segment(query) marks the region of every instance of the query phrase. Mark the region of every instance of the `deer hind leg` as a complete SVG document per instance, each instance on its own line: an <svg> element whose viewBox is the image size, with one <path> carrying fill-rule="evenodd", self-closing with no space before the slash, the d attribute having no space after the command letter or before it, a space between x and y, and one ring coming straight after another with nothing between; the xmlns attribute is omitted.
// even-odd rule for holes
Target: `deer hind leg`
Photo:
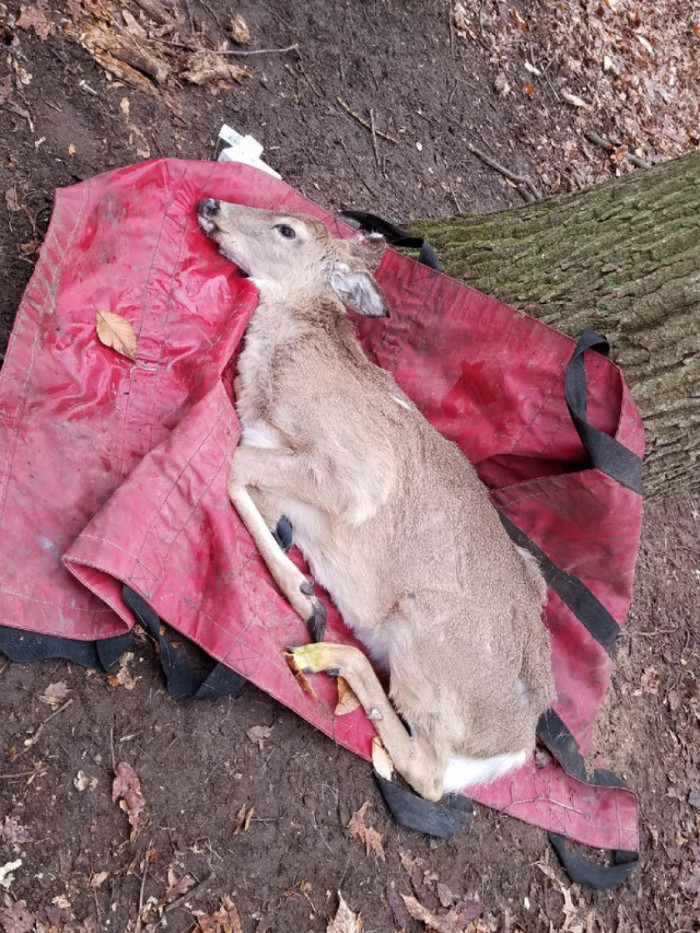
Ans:
<svg viewBox="0 0 700 933"><path fill-rule="evenodd" d="M433 802L439 800L443 793L443 779L447 764L447 754L438 752L430 742L419 736L411 737L392 705L367 657L357 647L328 643L289 648L289 652L292 656L296 667L303 673L316 673L322 671L345 678L363 707L365 713L374 724L391 758L396 769L418 794Z"/></svg>
<svg viewBox="0 0 700 933"><path fill-rule="evenodd" d="M326 620L326 609L319 599L313 595L313 586L285 554L255 504L246 486L237 482L232 474L228 489L229 496L236 511L248 530L275 582L292 607L307 625L314 640L319 641L323 638Z"/></svg>

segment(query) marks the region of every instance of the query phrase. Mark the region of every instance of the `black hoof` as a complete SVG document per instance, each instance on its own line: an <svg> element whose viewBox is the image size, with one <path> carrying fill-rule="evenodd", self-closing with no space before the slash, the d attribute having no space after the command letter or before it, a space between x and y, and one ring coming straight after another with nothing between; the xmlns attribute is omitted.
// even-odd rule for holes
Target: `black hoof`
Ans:
<svg viewBox="0 0 700 933"><path fill-rule="evenodd" d="M309 581L305 581L300 584L299 589L303 594L308 596L312 596L314 592L313 584Z"/></svg>
<svg viewBox="0 0 700 933"><path fill-rule="evenodd" d="M307 625L313 641L318 642L322 641L325 633L326 623L326 608L322 603L318 602L311 617L307 621Z"/></svg>
<svg viewBox="0 0 700 933"><path fill-rule="evenodd" d="M293 541L292 530L292 525L288 518L283 515L278 521L276 527L272 532L273 536L280 547L285 553L289 552L292 546Z"/></svg>

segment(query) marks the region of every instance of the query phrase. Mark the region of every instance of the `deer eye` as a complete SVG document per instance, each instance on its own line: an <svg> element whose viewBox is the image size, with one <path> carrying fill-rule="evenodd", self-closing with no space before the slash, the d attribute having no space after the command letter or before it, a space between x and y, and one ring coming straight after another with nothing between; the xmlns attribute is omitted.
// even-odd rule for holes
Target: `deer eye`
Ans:
<svg viewBox="0 0 700 933"><path fill-rule="evenodd" d="M280 235L288 239L293 239L296 237L296 233L293 228L287 225L282 224L275 225L275 229L279 231Z"/></svg>

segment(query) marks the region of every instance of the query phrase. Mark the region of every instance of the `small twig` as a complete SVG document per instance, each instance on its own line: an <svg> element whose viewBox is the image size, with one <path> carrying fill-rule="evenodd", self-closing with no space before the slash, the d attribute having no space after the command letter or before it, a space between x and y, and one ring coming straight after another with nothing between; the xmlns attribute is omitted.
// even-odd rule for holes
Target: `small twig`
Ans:
<svg viewBox="0 0 700 933"><path fill-rule="evenodd" d="M541 199L541 195L539 191L528 177L516 174L506 168L478 149L469 142L466 147L482 161L490 167L512 181L527 188L535 199Z"/></svg>
<svg viewBox="0 0 700 933"><path fill-rule="evenodd" d="M111 758L112 772L116 777L116 761L114 743L114 727L112 724L110 727L110 744Z"/></svg>
<svg viewBox="0 0 700 933"><path fill-rule="evenodd" d="M320 99L324 99L322 94L318 90L315 85L308 76L305 71L301 59L297 63L302 75L316 96Z"/></svg>
<svg viewBox="0 0 700 933"><path fill-rule="evenodd" d="M589 141L601 147L610 153L615 153L616 147L610 142L597 134L593 132L587 132L585 135ZM627 159L633 164L641 168L652 168L651 164L646 162L629 151L626 154Z"/></svg>
<svg viewBox="0 0 700 933"><path fill-rule="evenodd" d="M156 43L160 43L193 52L206 52L215 55L220 55L224 56L229 55L248 56L262 54L284 53L298 49L300 44L296 43L284 48L272 48L249 50L230 49L226 50L217 50L195 46L180 42L157 37L146 37L145 41Z"/></svg>
<svg viewBox="0 0 700 933"><path fill-rule="evenodd" d="M0 773L0 780L26 777L34 775L40 775L45 774L47 769L44 769L40 771L34 769L30 771L25 771L12 773L10 772Z"/></svg>
<svg viewBox="0 0 700 933"><path fill-rule="evenodd" d="M464 213L461 206L454 191L451 181L448 180L449 187L458 213Z"/></svg>
<svg viewBox="0 0 700 933"><path fill-rule="evenodd" d="M174 900L164 908L164 915L179 907L186 902L197 897L201 893L209 886L214 877L215 872L212 872L204 878L187 892Z"/></svg>
<svg viewBox="0 0 700 933"><path fill-rule="evenodd" d="M144 865L140 889L138 911L137 919L134 933L140 933L142 926L142 914L144 902L145 888L149 862L148 857L148 853L151 847L153 840L151 839L146 849L144 856Z"/></svg>
<svg viewBox="0 0 700 933"><path fill-rule="evenodd" d="M353 118L369 131L372 132L372 126L363 118L352 110L349 106L340 96L336 98L338 104ZM399 140L379 130L376 130L376 135L393 143L398 144Z"/></svg>
<svg viewBox="0 0 700 933"><path fill-rule="evenodd" d="M14 760L18 759L20 757L27 751L36 744L44 728L54 717L58 715L71 705L74 700L70 699L46 718L40 725L32 737L25 742L25 747L16 754Z"/></svg>
<svg viewBox="0 0 700 933"><path fill-rule="evenodd" d="M380 165L380 160L377 145L377 137L375 124L374 117L374 113L372 108L370 108L370 119L372 138L374 153L376 162L379 167Z"/></svg>

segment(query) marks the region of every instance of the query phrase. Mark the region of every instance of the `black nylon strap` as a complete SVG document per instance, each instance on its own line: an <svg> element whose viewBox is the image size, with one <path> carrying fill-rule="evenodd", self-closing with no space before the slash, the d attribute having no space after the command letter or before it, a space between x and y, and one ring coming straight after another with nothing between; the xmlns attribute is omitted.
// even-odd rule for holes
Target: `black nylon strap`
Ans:
<svg viewBox="0 0 700 933"><path fill-rule="evenodd" d="M548 586L555 591L590 633L611 656L620 630L614 618L582 581L557 567L543 551L517 526L499 510L499 516L506 531L516 545L529 551L537 560Z"/></svg>
<svg viewBox="0 0 700 933"><path fill-rule="evenodd" d="M364 211L344 209L339 214L340 219L359 227L364 233L377 233L382 235L390 245L408 248L419 249L419 262L439 272L443 272L443 267L431 244L423 238L414 236L395 225L373 214Z"/></svg>
<svg viewBox="0 0 700 933"><path fill-rule="evenodd" d="M160 659L170 696L177 702L184 702L197 699L210 699L221 696L237 694L246 682L245 678L224 665L217 662L209 663L207 672L203 674L193 669L182 654L177 651L161 633L161 620L155 611L134 591L125 584L122 588L122 599L133 614L135 619L153 639L158 642L160 649Z"/></svg>
<svg viewBox="0 0 700 933"><path fill-rule="evenodd" d="M556 711L550 708L538 719L537 736L567 773L578 780L594 786L627 787L613 773L599 768L589 778L578 742ZM622 850L612 852L613 865L603 865L573 854L567 847L565 836L549 832L550 841L571 880L577 883L586 884L598 889L609 889L625 881L639 863L639 853Z"/></svg>
<svg viewBox="0 0 700 933"><path fill-rule="evenodd" d="M131 645L133 636L130 631L123 635L101 640L85 641L31 632L3 626L0 630L0 651L13 661L30 662L41 660L60 658L97 670L107 671Z"/></svg>
<svg viewBox="0 0 700 933"><path fill-rule="evenodd" d="M605 339L589 329L585 329L576 346L565 372L564 389L568 409L577 431L594 467L600 470L638 494L642 494L642 459L612 437L592 426L587 419L587 386L584 362L584 352L588 349L594 349L606 355L609 351L609 344Z"/></svg>
<svg viewBox="0 0 700 933"><path fill-rule="evenodd" d="M473 817L473 802L468 798L452 794L447 795L439 802L428 801L411 790L403 788L394 780L390 781L384 778L375 770L374 775L386 803L394 818L400 825L439 838L449 838L461 829L470 825Z"/></svg>

